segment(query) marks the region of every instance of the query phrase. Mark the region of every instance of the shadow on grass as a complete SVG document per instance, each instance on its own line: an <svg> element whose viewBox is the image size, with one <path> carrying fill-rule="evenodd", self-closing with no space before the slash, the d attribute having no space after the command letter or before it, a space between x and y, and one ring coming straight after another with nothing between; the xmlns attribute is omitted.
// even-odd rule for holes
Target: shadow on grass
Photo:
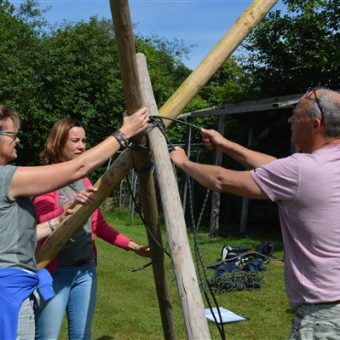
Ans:
<svg viewBox="0 0 340 340"><path fill-rule="evenodd" d="M97 340L112 340L113 338L114 337L110 336L104 335L106 336L102 336L96 339Z"/></svg>

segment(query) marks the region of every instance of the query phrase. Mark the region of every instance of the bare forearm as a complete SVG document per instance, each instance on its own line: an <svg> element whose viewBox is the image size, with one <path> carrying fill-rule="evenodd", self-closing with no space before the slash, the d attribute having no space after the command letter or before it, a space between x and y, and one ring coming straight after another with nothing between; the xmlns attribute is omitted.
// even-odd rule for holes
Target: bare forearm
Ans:
<svg viewBox="0 0 340 340"><path fill-rule="evenodd" d="M277 158L266 154L251 150L229 140L225 140L223 144L219 148L220 151L226 154L233 159L244 166L248 170L256 168L262 166L271 162Z"/></svg>
<svg viewBox="0 0 340 340"><path fill-rule="evenodd" d="M93 148L85 152L81 155L73 160L52 165L33 167L19 167L15 173L11 184L10 191L11 197L26 196L35 196L52 191L86 176L90 172L97 167L102 164L112 155L119 150L120 146L116 139L111 136Z"/></svg>
<svg viewBox="0 0 340 340"><path fill-rule="evenodd" d="M37 239L38 241L43 239L47 237L53 233L53 231L59 228L61 222L59 217L48 221L41 223L37 225Z"/></svg>
<svg viewBox="0 0 340 340"><path fill-rule="evenodd" d="M120 148L120 144L115 137L110 136L101 143L74 159L67 162L40 167L19 167L14 174L10 187L10 196L13 198L20 196L35 196L52 191L76 180L85 177L87 173L93 170L97 167L102 164ZM119 131L128 139L142 131L147 127L148 118L146 108L142 108L130 116L124 117L122 126Z"/></svg>
<svg viewBox="0 0 340 340"><path fill-rule="evenodd" d="M249 171L235 171L216 166L196 163L192 162L189 159L180 166L183 170L196 180L202 185L211 190L225 192L256 199L266 199L267 197L252 179L250 175Z"/></svg>

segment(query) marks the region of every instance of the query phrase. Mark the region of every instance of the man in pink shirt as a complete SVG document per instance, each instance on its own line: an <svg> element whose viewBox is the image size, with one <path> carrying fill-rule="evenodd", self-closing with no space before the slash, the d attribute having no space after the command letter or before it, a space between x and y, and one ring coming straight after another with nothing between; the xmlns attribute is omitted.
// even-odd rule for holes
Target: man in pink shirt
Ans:
<svg viewBox="0 0 340 340"><path fill-rule="evenodd" d="M292 141L302 151L286 158L279 159L247 149L224 138L216 131L202 129L202 136L207 148L215 148L227 154L246 167L247 171L234 171L215 166L194 163L189 160L182 149L178 148L171 153L172 160L176 165L209 189L231 193L255 199L269 199L277 203L279 212L285 251L285 276L286 288L289 301L296 313L293 323L291 339L340 339L340 127L340 93L326 89L321 88L308 91L298 102L289 121L291 125Z"/></svg>

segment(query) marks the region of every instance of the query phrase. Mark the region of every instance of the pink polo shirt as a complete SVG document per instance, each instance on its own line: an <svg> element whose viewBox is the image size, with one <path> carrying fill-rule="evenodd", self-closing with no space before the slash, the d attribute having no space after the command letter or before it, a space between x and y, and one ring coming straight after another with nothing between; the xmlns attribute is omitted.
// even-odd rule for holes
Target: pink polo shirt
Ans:
<svg viewBox="0 0 340 340"><path fill-rule="evenodd" d="M294 308L300 304L329 302L340 300L340 144L334 144L322 148L310 154L298 153L286 158L274 161L262 167L251 171L251 176L272 201L276 202L278 206L285 250L285 280L288 297L291 304Z"/></svg>

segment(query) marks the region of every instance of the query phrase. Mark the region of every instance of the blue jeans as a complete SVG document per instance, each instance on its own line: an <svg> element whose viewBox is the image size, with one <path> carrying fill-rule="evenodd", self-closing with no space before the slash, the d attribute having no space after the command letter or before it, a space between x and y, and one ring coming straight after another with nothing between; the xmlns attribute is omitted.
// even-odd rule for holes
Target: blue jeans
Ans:
<svg viewBox="0 0 340 340"><path fill-rule="evenodd" d="M45 303L41 308L36 310L36 340L42 339L45 340L57 340L60 330L65 312L66 311L68 323L68 334L69 340L82 340L91 338L91 330L96 301L97 279L97 274L95 264L80 266L59 267L55 273L52 273L53 281L53 285L56 295L55 297Z"/></svg>
<svg viewBox="0 0 340 340"><path fill-rule="evenodd" d="M33 301L28 297L28 298L24 300L21 306L19 313L18 319L17 338L19 340L34 340L34 328L35 330L34 323Z"/></svg>

